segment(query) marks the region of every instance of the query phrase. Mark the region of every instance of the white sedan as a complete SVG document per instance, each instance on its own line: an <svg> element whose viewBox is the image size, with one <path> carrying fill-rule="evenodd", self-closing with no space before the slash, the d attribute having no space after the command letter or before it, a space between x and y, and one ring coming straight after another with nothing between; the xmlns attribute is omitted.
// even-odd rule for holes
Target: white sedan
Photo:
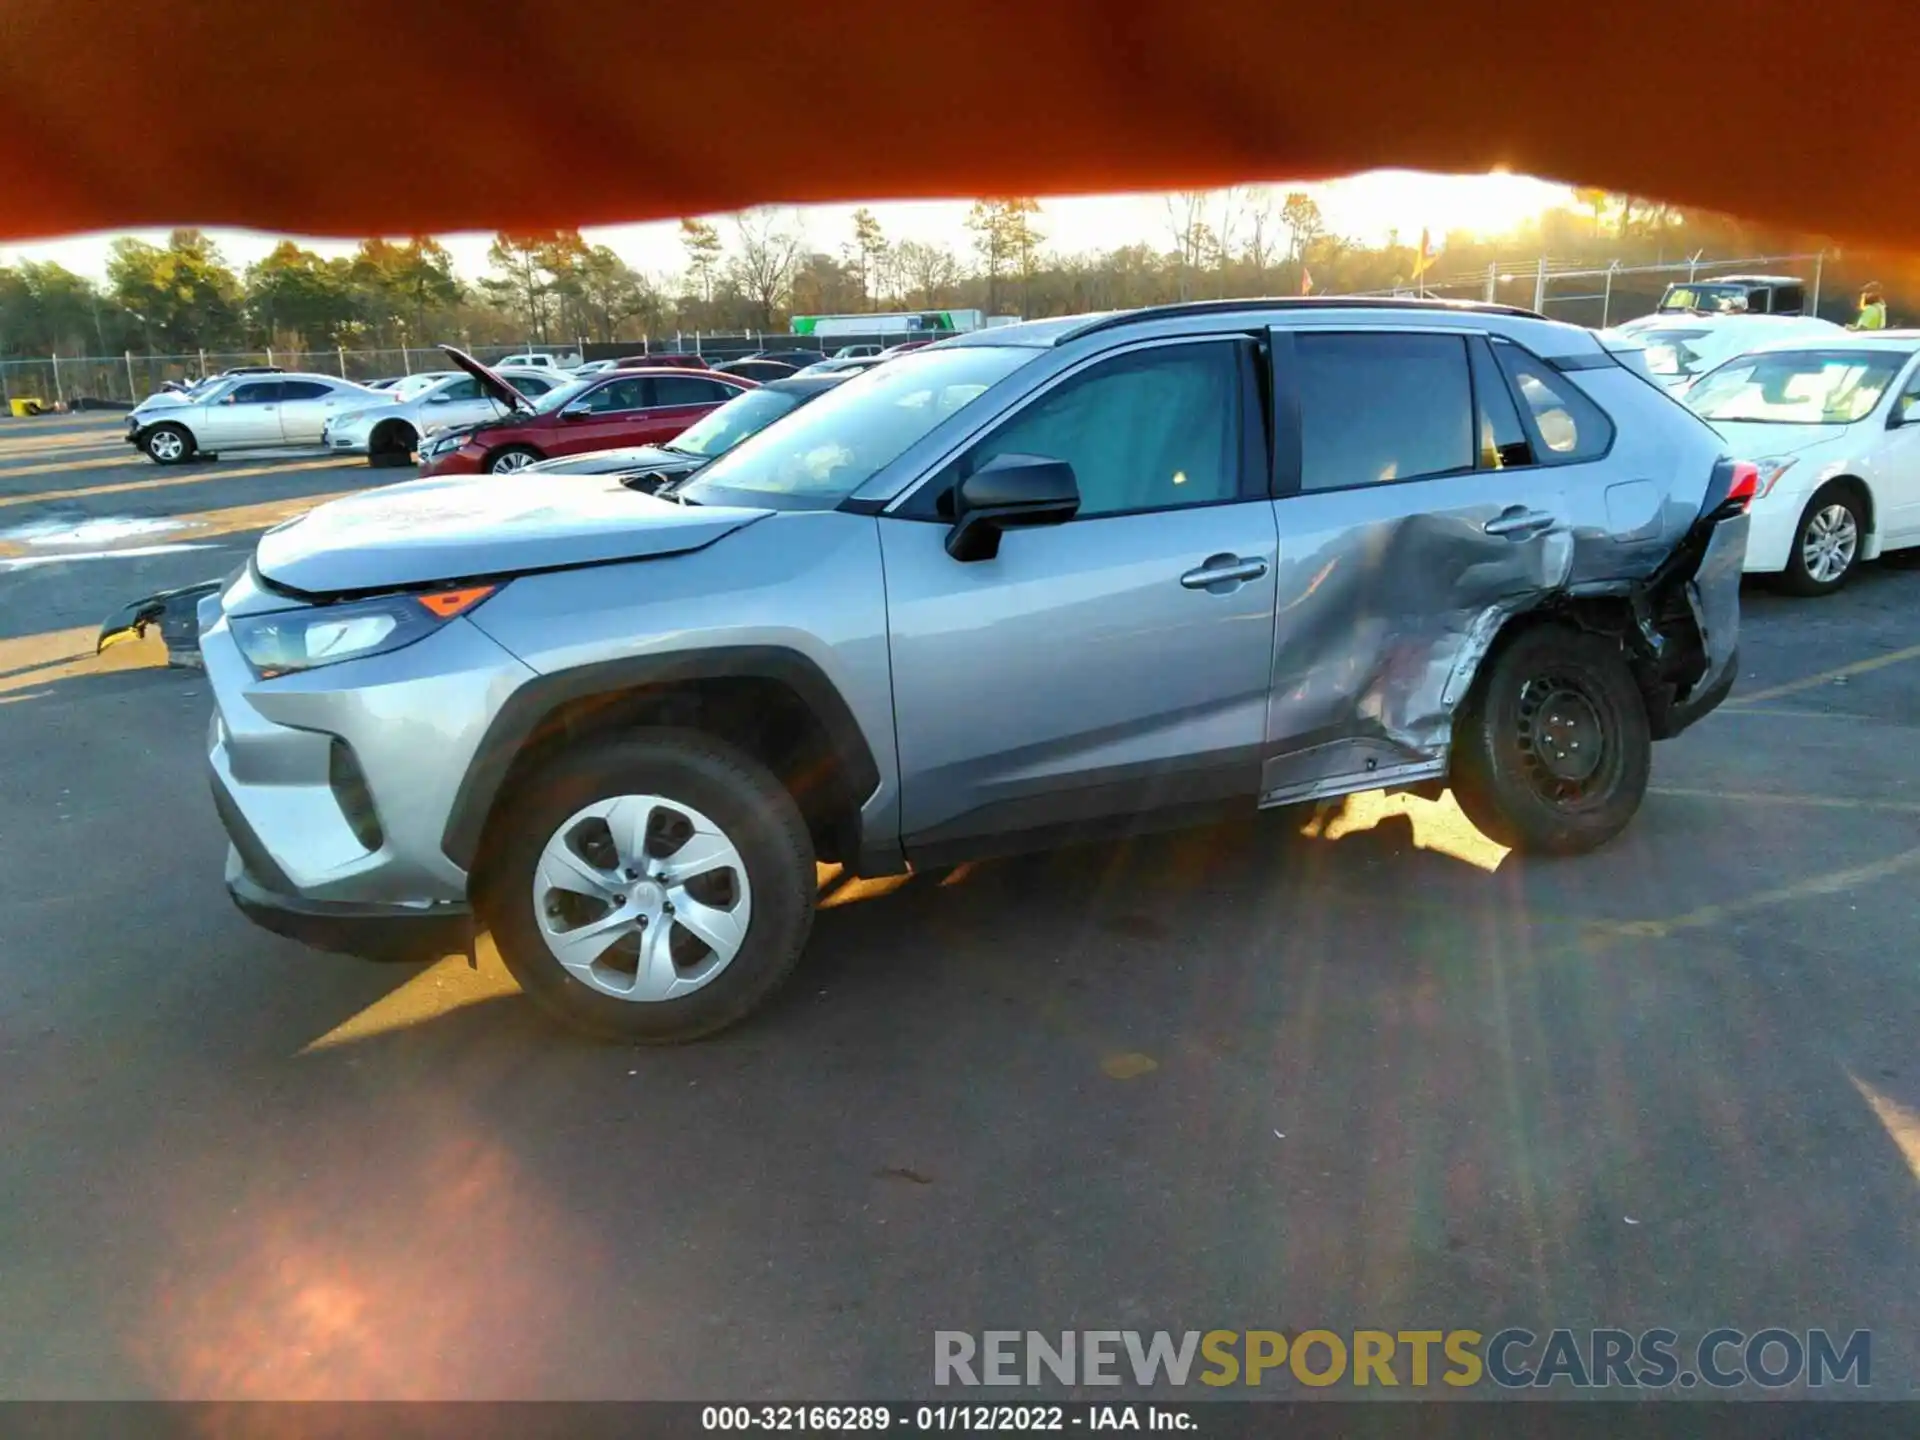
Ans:
<svg viewBox="0 0 1920 1440"><path fill-rule="evenodd" d="M218 451L320 447L325 426L334 414L385 400L384 394L339 378L317 374L285 373L281 374L245 374L222 378L172 404L151 397L129 413L126 440L159 464L179 464L194 457L217 458Z"/></svg>
<svg viewBox="0 0 1920 1440"><path fill-rule="evenodd" d="M1837 343L1780 343L1733 359L1695 381L1682 402L1726 438L1735 457L1751 461L1759 468L1745 570L1777 575L1788 589L1807 595L1831 593L1845 583L1861 563L1888 551L1920 545L1920 331L1889 331L1867 336L1845 333Z"/></svg>
<svg viewBox="0 0 1920 1440"><path fill-rule="evenodd" d="M379 467L406 464L424 437L436 430L475 424L505 414L505 407L483 391L476 379L457 370L413 375L388 392L378 392L370 405L338 414L329 421L324 434L324 443L331 452L368 455L371 466ZM536 399L551 389L571 382L564 372L502 370L502 376L528 399Z"/></svg>
<svg viewBox="0 0 1920 1440"><path fill-rule="evenodd" d="M1735 314L1695 315L1666 313L1647 316L1621 324L1601 337L1611 348L1638 347L1650 376L1671 393L1682 395L1696 379L1735 356L1786 340L1812 345L1846 337L1844 327L1814 317Z"/></svg>

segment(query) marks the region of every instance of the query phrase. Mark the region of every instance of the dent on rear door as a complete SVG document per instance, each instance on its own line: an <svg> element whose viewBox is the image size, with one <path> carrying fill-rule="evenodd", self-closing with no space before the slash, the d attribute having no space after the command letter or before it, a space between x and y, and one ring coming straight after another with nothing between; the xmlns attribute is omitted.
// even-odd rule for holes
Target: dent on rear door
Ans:
<svg viewBox="0 0 1920 1440"><path fill-rule="evenodd" d="M1280 540L1274 674L1262 795L1269 802L1306 799L1374 784L1403 783L1438 775L1444 766L1452 716L1478 663L1506 619L1566 584L1575 553L1562 490L1552 472L1490 472L1282 498L1275 503ZM1483 527L1516 504L1562 516L1553 529L1521 538L1487 533Z"/></svg>

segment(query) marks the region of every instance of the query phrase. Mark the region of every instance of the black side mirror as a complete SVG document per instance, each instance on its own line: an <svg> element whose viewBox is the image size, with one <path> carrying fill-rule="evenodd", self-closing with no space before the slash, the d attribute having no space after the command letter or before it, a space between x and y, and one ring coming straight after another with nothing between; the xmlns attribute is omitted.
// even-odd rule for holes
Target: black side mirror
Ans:
<svg viewBox="0 0 1920 1440"><path fill-rule="evenodd" d="M955 505L956 521L946 540L946 549L954 559L965 562L992 558L998 554L1000 533L1005 528L1062 523L1076 515L1080 501L1072 466L1065 461L1033 455L1008 454L995 457L958 485Z"/></svg>

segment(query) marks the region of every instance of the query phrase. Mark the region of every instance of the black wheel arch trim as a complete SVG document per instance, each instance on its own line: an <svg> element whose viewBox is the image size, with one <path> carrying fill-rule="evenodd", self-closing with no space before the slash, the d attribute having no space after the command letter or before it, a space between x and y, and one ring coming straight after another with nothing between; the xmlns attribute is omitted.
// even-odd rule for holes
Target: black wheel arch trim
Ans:
<svg viewBox="0 0 1920 1440"><path fill-rule="evenodd" d="M471 874L483 832L514 762L548 717L569 703L638 689L719 679L763 679L787 685L819 721L844 771L856 826L859 808L880 784L880 770L871 746L839 690L814 661L794 650L777 646L727 646L685 652L621 658L536 677L514 691L496 714L466 771L443 831L442 849L449 859Z"/></svg>

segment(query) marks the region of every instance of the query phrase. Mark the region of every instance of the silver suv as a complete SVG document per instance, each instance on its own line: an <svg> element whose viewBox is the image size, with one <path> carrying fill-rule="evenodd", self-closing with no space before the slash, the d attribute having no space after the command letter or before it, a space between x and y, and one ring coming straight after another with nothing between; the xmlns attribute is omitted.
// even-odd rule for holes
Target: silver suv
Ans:
<svg viewBox="0 0 1920 1440"><path fill-rule="evenodd" d="M684 1041L730 1025L762 1002L796 963L814 918L817 861L868 876L1384 787L1453 791L1472 821L1505 845L1561 854L1599 846L1629 823L1649 779L1650 741L1675 734L1721 701L1732 683L1751 468L1725 460L1718 437L1580 329L1496 306L1307 301L1209 304L1025 323L953 339L853 378L673 487L643 495L605 477L494 476L415 482L336 501L265 535L249 568L202 607L203 653L218 704L209 746L215 796L232 840L227 884L243 911L267 928L331 949L382 955L469 941L483 924L525 991L575 1026L640 1041Z"/></svg>

